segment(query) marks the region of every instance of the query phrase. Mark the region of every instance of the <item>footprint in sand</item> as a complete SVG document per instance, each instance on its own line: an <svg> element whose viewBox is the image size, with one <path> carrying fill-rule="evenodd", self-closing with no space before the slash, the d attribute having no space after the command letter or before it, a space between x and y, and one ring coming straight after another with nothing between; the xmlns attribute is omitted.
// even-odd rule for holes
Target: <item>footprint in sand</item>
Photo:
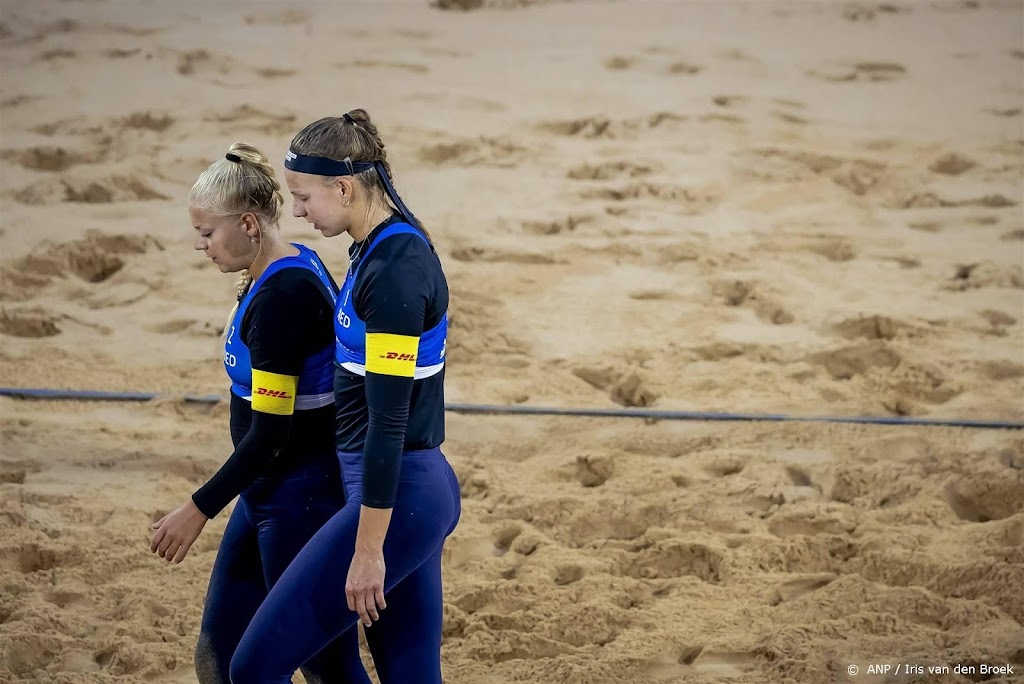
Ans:
<svg viewBox="0 0 1024 684"><path fill-rule="evenodd" d="M43 99L42 96L36 95L19 94L0 100L0 109L13 108Z"/></svg>
<svg viewBox="0 0 1024 684"><path fill-rule="evenodd" d="M543 253L523 252L477 247L460 247L452 250L451 257L457 261L524 264L537 265L548 265L558 263L556 259L550 255Z"/></svg>
<svg viewBox="0 0 1024 684"><path fill-rule="evenodd" d="M5 637L5 673L19 676L18 679L10 679L6 681L37 681L36 674L52 670L52 665L66 646L62 638L54 634L23 633L13 632L11 637Z"/></svg>
<svg viewBox="0 0 1024 684"><path fill-rule="evenodd" d="M519 537L523 530L521 525L517 523L506 523L497 529L494 534L494 555L499 556L504 556L510 549L514 541Z"/></svg>
<svg viewBox="0 0 1024 684"><path fill-rule="evenodd" d="M806 125L812 123L812 120L804 117L798 116L788 112L774 111L772 113L774 117L786 123L797 125Z"/></svg>
<svg viewBox="0 0 1024 684"><path fill-rule="evenodd" d="M135 644L129 643L123 643L118 645L109 647L97 652L94 656L94 661L99 665L103 672L116 676L131 675L138 673L145 669L154 665L152 656Z"/></svg>
<svg viewBox="0 0 1024 684"><path fill-rule="evenodd" d="M16 261L0 271L0 282L4 283L4 298L16 301L24 300L56 278L74 275L89 283L105 282L125 266L124 256L143 254L152 249L163 250L161 244L152 238L124 235L111 235L92 230L85 239L52 245L39 249Z"/></svg>
<svg viewBox="0 0 1024 684"><path fill-rule="evenodd" d="M849 240L840 236L818 235L801 239L800 248L823 257L832 262L845 262L853 260L857 255L856 246Z"/></svg>
<svg viewBox="0 0 1024 684"><path fill-rule="evenodd" d="M572 373L598 390L607 391L610 397L614 402L627 407L643 407L650 406L658 399L659 395L647 387L646 381L638 371L631 369L623 369L612 367L596 367L583 366L573 369Z"/></svg>
<svg viewBox="0 0 1024 684"><path fill-rule="evenodd" d="M635 554L633 558L626 560L622 569L623 574L640 579L662 579L692 576L712 584L718 584L721 580L721 568L724 558L721 553L703 544L686 542L676 539L668 539Z"/></svg>
<svg viewBox="0 0 1024 684"><path fill-rule="evenodd" d="M655 681L684 681L687 676L692 675L693 671L691 666L704 650L704 646L683 646L678 653L671 653L649 660L643 669L647 676Z"/></svg>
<svg viewBox="0 0 1024 684"><path fill-rule="evenodd" d="M115 175L105 176L88 176L70 177L40 180L14 193L14 199L20 203L32 206L45 205L63 202L91 204L102 204L120 202L162 200L170 199L170 197L154 189L141 179L136 177Z"/></svg>
<svg viewBox="0 0 1024 684"><path fill-rule="evenodd" d="M234 60L227 56L214 54L205 49L198 49L178 53L178 59L176 69L177 73L186 76L196 76L205 77L226 75L232 72L236 66Z"/></svg>
<svg viewBox="0 0 1024 684"><path fill-rule="evenodd" d="M425 163L438 165L451 164L470 167L481 166L492 166L504 168L514 168L526 157L527 149L510 140L480 136L480 137L464 139L449 143L434 144L422 147L418 150L418 158Z"/></svg>
<svg viewBox="0 0 1024 684"><path fill-rule="evenodd" d="M907 8L892 4L849 4L841 8L841 16L848 21L874 21L879 15L886 14L896 14L909 12L911 11Z"/></svg>
<svg viewBox="0 0 1024 684"><path fill-rule="evenodd" d="M730 307L746 306L752 309L758 317L775 325L785 325L793 322L795 318L784 306L770 295L759 292L759 287L752 282L739 280L716 280L711 283L712 298Z"/></svg>
<svg viewBox="0 0 1024 684"><path fill-rule="evenodd" d="M718 95L712 97L712 102L719 107L731 107L744 104L748 102L749 98L743 95Z"/></svg>
<svg viewBox="0 0 1024 684"><path fill-rule="evenodd" d="M61 19L42 26L28 22L16 19L12 24L0 24L0 38L15 41L20 44L26 44L40 42L56 34L73 33L79 31L79 23L69 19ZM35 33L21 33L27 30L35 30Z"/></svg>
<svg viewBox="0 0 1024 684"><path fill-rule="evenodd" d="M10 160L24 168L38 171L59 172L80 164L94 164L103 161L103 154L96 152L84 152L79 150L60 147L40 146L17 150L7 150L0 154L3 159Z"/></svg>
<svg viewBox="0 0 1024 684"><path fill-rule="evenodd" d="M741 473L746 466L746 463L738 457L719 457L709 464L701 467L703 470L714 478L722 478L727 477Z"/></svg>
<svg viewBox="0 0 1024 684"><path fill-rule="evenodd" d="M834 326L835 332L848 339L891 340L898 336L912 337L921 334L924 330L911 325L886 316L878 315L872 315L845 319Z"/></svg>
<svg viewBox="0 0 1024 684"><path fill-rule="evenodd" d="M557 567L554 578L555 585L563 586L574 583L582 579L585 573L584 568L576 564L564 564Z"/></svg>
<svg viewBox="0 0 1024 684"><path fill-rule="evenodd" d="M654 172L654 168L649 165L637 164L625 161L617 161L600 164L584 164L571 168L566 174L568 178L576 180L606 180L623 177L634 178L645 176Z"/></svg>
<svg viewBox="0 0 1024 684"><path fill-rule="evenodd" d="M28 473L36 473L41 470L41 466L39 462L33 459L19 459L15 460L6 460L0 461L0 483L15 484L23 484Z"/></svg>
<svg viewBox="0 0 1024 684"><path fill-rule="evenodd" d="M580 197L587 199L610 200L616 202L651 199L673 203L677 210L687 215L696 215L704 213L715 207L720 200L718 194L710 190L700 189L645 182L640 182L617 187L592 188L580 191Z"/></svg>
<svg viewBox="0 0 1024 684"><path fill-rule="evenodd" d="M997 310L986 309L978 312L981 317L986 320L993 329L1004 329L1017 323L1017 319L1013 316Z"/></svg>
<svg viewBox="0 0 1024 684"><path fill-rule="evenodd" d="M861 196L876 188L887 171L887 167L881 163L864 159L835 157L808 151L767 148L756 151L758 155L767 159L780 159L802 166L816 175L828 177L835 183L856 195Z"/></svg>
<svg viewBox="0 0 1024 684"><path fill-rule="evenodd" d="M308 13L300 10L292 9L287 9L279 11L271 11L245 16L245 24L252 25L284 26L304 23L310 21L311 17Z"/></svg>
<svg viewBox="0 0 1024 684"><path fill-rule="evenodd" d="M930 171L946 175L957 176L976 167L978 163L973 160L964 156L952 152L943 156L931 163L928 167Z"/></svg>
<svg viewBox="0 0 1024 684"><path fill-rule="evenodd" d="M1000 208L1016 206L1017 202L999 194L986 195L958 200L947 199L930 192L919 193L906 192L892 196L881 203L882 207L888 209L902 209L948 207L967 207L974 206L992 208Z"/></svg>
<svg viewBox="0 0 1024 684"><path fill-rule="evenodd" d="M12 310L0 309L0 334L25 338L39 338L56 336L62 332L57 323L60 317L44 310L36 308L27 310Z"/></svg>
<svg viewBox="0 0 1024 684"><path fill-rule="evenodd" d="M61 48L42 52L39 56L39 60L44 61L53 61L63 59L72 59L78 56L75 51Z"/></svg>
<svg viewBox="0 0 1024 684"><path fill-rule="evenodd" d="M614 460L609 456L588 455L576 457L574 477L579 483L588 488L601 486L614 474Z"/></svg>
<svg viewBox="0 0 1024 684"><path fill-rule="evenodd" d="M906 68L899 64L882 62L859 62L848 66L809 70L808 75L814 78L831 82L851 82L855 81L872 82L883 82L899 80L905 77L907 73Z"/></svg>
<svg viewBox="0 0 1024 684"><path fill-rule="evenodd" d="M824 515L820 516L813 512L808 514L800 513L795 513L784 515L777 514L771 517L767 526L770 533L781 538L786 538L802 536L831 535L847 535L855 528L855 524L841 517Z"/></svg>
<svg viewBox="0 0 1024 684"><path fill-rule="evenodd" d="M415 74L426 74L430 72L430 68L424 64L416 63L379 60L368 60L363 59L347 62L334 63L334 67L341 69L384 69L404 71Z"/></svg>
<svg viewBox="0 0 1024 684"><path fill-rule="evenodd" d="M132 25L125 25L110 23L105 23L103 28L112 32L137 37L149 37L164 32L166 29L160 27Z"/></svg>
<svg viewBox="0 0 1024 684"><path fill-rule="evenodd" d="M194 319L175 319L158 324L146 327L146 330L160 334L179 334L186 333L193 336L210 337L216 337L220 336L221 330L219 324L214 324L208 321L201 321Z"/></svg>
<svg viewBox="0 0 1024 684"><path fill-rule="evenodd" d="M733 125L743 124L747 121L743 117L730 114L712 113L698 117L698 121L705 123L713 123L717 122Z"/></svg>
<svg viewBox="0 0 1024 684"><path fill-rule="evenodd" d="M818 353L807 357L808 361L822 366L826 369L834 380L847 380L855 376L864 374L873 369L878 368L891 370L897 367L902 361L902 357L895 351L878 339L860 344L841 348L831 351Z"/></svg>
<svg viewBox="0 0 1024 684"><path fill-rule="evenodd" d="M604 63L605 68L612 71L621 71L628 70L636 66L637 62L635 58L620 56L615 56L605 60Z"/></svg>
<svg viewBox="0 0 1024 684"><path fill-rule="evenodd" d="M668 74L677 75L684 75L689 76L699 74L705 67L684 61L678 61L669 65L666 70Z"/></svg>
<svg viewBox="0 0 1024 684"><path fill-rule="evenodd" d="M965 291L978 288L993 287L1024 289L1024 269L1018 266L1006 267L988 261L978 263L959 265L952 278L943 284L943 289L955 291Z"/></svg>
<svg viewBox="0 0 1024 684"><path fill-rule="evenodd" d="M46 593L44 596L45 601L61 609L64 609L76 603L80 603L86 599L85 595L79 592L60 590L55 590Z"/></svg>
<svg viewBox="0 0 1024 684"><path fill-rule="evenodd" d="M674 298L675 293L670 290L662 289L643 289L630 291L627 296L631 299L639 301L664 301Z"/></svg>
<svg viewBox="0 0 1024 684"><path fill-rule="evenodd" d="M524 231L531 234L538 235L555 235L574 231L577 227L594 221L595 217L591 215L570 215L560 220L548 221L525 221L521 224Z"/></svg>
<svg viewBox="0 0 1024 684"><path fill-rule="evenodd" d="M273 114L248 105L241 105L223 112L209 114L204 117L205 121L230 124L230 130L248 129L267 134L278 135L294 132L296 119L295 114Z"/></svg>
<svg viewBox="0 0 1024 684"><path fill-rule="evenodd" d="M57 551L40 546L35 543L27 543L18 547L10 548L0 551L0 558L5 565L13 566L23 574L29 574L39 571L49 570L61 564L61 559Z"/></svg>
<svg viewBox="0 0 1024 684"><path fill-rule="evenodd" d="M1024 365L1010 360L998 360L996 361L987 361L979 364L978 370L982 376L991 381L1000 381L1020 378L1024 376Z"/></svg>
<svg viewBox="0 0 1024 684"><path fill-rule="evenodd" d="M609 139L626 138L634 138L649 130L688 120L686 116L662 111L643 117L616 120L603 116L593 116L569 120L545 122L538 124L540 130L558 135L585 138L605 138Z"/></svg>
<svg viewBox="0 0 1024 684"><path fill-rule="evenodd" d="M835 580L837 576L830 574L825 574L789 580L778 585L774 590L769 605L773 606L796 600L829 584Z"/></svg>
<svg viewBox="0 0 1024 684"><path fill-rule="evenodd" d="M123 59L136 56L142 53L140 48L131 49L117 48L113 48L109 49L101 50L101 54L105 57L112 59Z"/></svg>
<svg viewBox="0 0 1024 684"><path fill-rule="evenodd" d="M970 223L984 226L999 224L999 217L988 215L972 217L968 219Z"/></svg>
<svg viewBox="0 0 1024 684"><path fill-rule="evenodd" d="M175 119L169 115L165 114L154 114L150 112L136 112L125 117L120 121L123 127L160 132L165 131L175 123Z"/></svg>
<svg viewBox="0 0 1024 684"><path fill-rule="evenodd" d="M992 478L972 477L959 479L948 484L945 488L943 494L946 503L957 517L963 521L981 523L1008 518L1024 509L1024 483L1020 479L1009 478L1000 481Z"/></svg>
<svg viewBox="0 0 1024 684"><path fill-rule="evenodd" d="M760 62L756 58L749 55L739 49L735 49L726 50L717 54L717 57L724 60L730 61L749 62L756 63Z"/></svg>

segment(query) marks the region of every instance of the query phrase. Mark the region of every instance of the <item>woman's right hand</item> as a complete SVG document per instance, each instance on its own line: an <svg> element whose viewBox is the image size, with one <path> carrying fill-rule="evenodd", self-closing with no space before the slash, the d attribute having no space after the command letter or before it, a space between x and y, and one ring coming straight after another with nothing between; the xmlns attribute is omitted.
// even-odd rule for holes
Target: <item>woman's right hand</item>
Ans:
<svg viewBox="0 0 1024 684"><path fill-rule="evenodd" d="M357 612L364 627L370 627L379 617L378 611L387 608L384 596L384 587L386 568L382 549L378 551L356 550L350 566L346 583L346 596L349 610Z"/></svg>

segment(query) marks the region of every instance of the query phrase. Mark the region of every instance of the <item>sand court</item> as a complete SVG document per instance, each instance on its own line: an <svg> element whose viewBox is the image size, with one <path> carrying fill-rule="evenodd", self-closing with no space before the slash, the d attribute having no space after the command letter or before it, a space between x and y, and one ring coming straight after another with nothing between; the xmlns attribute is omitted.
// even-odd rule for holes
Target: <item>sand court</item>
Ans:
<svg viewBox="0 0 1024 684"><path fill-rule="evenodd" d="M204 593L226 515L212 520L183 565L169 566L148 552L148 526L209 477L230 453L226 405L186 403L181 394L227 395L220 334L235 284L193 251L184 198L197 174L236 140L260 146L281 172L288 141L308 121L363 106L381 127L400 194L435 237L452 292L445 395L453 403L1011 421L1024 421L1024 5L1020 2L483 2L471 11L433 7L427 1L262 3L2 2L0 42L0 385L159 393L148 403L29 401L0 397L0 681L195 683L192 660ZM974 675L868 672L871 663L1016 667L988 681L1016 682L1024 662L1024 434L1018 430L791 423L717 423L449 413L446 452L461 481L464 516L445 550L444 677L457 684L732 682L969 682ZM326 240L299 219L284 218L283 234L316 250L338 279L345 275L347 239Z"/></svg>

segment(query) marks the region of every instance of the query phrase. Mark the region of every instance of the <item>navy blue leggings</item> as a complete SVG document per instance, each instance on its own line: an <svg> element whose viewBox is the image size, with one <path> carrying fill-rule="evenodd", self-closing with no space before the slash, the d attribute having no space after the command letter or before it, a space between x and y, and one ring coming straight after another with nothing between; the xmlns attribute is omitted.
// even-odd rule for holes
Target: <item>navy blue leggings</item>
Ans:
<svg viewBox="0 0 1024 684"><path fill-rule="evenodd" d="M257 479L239 498L224 532L210 581L195 657L195 667L200 684L228 684L230 662L251 619L289 563L320 527L342 508L343 502L340 474L333 458L329 456L282 477ZM312 653L301 669L308 682L331 684L370 684L360 659L357 633L353 631L345 634L318 653Z"/></svg>
<svg viewBox="0 0 1024 684"><path fill-rule="evenodd" d="M395 507L384 544L386 609L380 612L380 619L364 630L381 684L439 684L441 680L440 653L442 630L441 550L446 537L455 529L461 510L459 487L454 472L439 449L406 452L403 457ZM361 503L362 453L339 453L347 497L346 505L315 534L280 578L254 616L231 662L231 681L235 684L288 684L295 669L335 639L357 634L358 614L347 609L345 586L354 548Z"/></svg>

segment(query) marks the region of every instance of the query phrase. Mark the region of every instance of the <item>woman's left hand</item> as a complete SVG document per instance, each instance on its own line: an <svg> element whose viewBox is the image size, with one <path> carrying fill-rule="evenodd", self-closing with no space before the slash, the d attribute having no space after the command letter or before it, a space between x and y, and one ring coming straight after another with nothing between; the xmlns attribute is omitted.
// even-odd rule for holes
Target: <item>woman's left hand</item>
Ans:
<svg viewBox="0 0 1024 684"><path fill-rule="evenodd" d="M349 570L346 585L346 596L349 610L357 612L363 625L369 628L379 617L378 611L387 608L383 593L386 571L383 550L369 551L356 549Z"/></svg>
<svg viewBox="0 0 1024 684"><path fill-rule="evenodd" d="M190 498L188 501L168 514L152 525L155 532L151 541L151 550L169 562L180 563L186 556L190 548L202 531L208 519L196 506Z"/></svg>

